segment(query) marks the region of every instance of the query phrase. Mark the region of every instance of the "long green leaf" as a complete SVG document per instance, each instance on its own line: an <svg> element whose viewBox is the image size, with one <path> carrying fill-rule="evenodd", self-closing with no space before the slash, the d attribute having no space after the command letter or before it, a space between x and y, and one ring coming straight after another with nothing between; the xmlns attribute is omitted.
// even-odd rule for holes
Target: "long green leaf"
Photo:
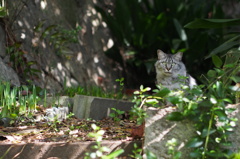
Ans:
<svg viewBox="0 0 240 159"><path fill-rule="evenodd" d="M210 53L205 59L209 58L210 57L221 52L226 51L230 49L235 46L240 44L239 41L235 41L240 38L240 35L239 35L237 36L236 36L230 39L219 46L212 51Z"/></svg>
<svg viewBox="0 0 240 159"><path fill-rule="evenodd" d="M173 18L174 24L179 35L182 41L187 41L187 36L184 29L183 30L182 26L177 19L174 18L174 20Z"/></svg>
<svg viewBox="0 0 240 159"><path fill-rule="evenodd" d="M186 147L194 148L199 147L203 145L203 141L197 138L193 138L189 141L188 142L186 145Z"/></svg>
<svg viewBox="0 0 240 159"><path fill-rule="evenodd" d="M230 26L239 25L240 25L240 19L197 19L189 23L184 26L186 28L192 29L209 28L221 28Z"/></svg>
<svg viewBox="0 0 240 159"><path fill-rule="evenodd" d="M117 150L113 152L106 156L103 156L102 159L113 159L117 157L125 151L122 149L118 149L120 150Z"/></svg>

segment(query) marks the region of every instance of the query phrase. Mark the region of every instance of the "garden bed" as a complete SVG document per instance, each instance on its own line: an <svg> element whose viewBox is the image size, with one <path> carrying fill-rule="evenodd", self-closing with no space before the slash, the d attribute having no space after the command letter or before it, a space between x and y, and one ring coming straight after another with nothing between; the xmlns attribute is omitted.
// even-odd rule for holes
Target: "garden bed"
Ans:
<svg viewBox="0 0 240 159"><path fill-rule="evenodd" d="M125 152L120 156L123 158L131 154L134 147L134 143L138 145L141 149L143 134L143 127L136 126L135 122L129 119L127 113L118 117L119 121L116 121L112 118L106 117L101 120L85 119L79 119L75 117L69 117L62 121L56 120L52 121L48 121L44 119L36 121L37 116L45 116L45 110L40 108L32 118L21 117L8 127L1 127L0 136L0 143L1 147L0 154L3 158L48 158L52 157L61 158L82 158L86 152L92 152L91 147L96 143L94 138L89 137L88 134L94 131L91 126L93 124L99 126L101 130L104 130L102 145L108 147L112 151L119 149L124 149Z"/></svg>

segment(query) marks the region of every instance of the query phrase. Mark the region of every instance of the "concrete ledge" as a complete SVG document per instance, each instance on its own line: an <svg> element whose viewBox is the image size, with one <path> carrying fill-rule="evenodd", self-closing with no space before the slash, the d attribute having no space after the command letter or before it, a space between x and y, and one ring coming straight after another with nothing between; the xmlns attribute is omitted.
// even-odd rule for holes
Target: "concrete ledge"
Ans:
<svg viewBox="0 0 240 159"><path fill-rule="evenodd" d="M134 104L135 103L124 101L111 99L105 98L101 98L89 96L77 95L74 98L73 112L76 117L80 119L85 119L90 118L96 120L100 120L109 116L110 113L114 111L111 110L111 108L115 108L124 111L129 111Z"/></svg>
<svg viewBox="0 0 240 159"><path fill-rule="evenodd" d="M85 142L63 143L38 143L16 144L0 144L1 147L0 152L0 157L3 157L3 159L8 159L12 158L17 159L45 159L49 158L64 159L80 159L84 158L84 154L87 152L91 152L91 148L95 143L96 142L92 142L88 141L90 142ZM118 149L124 149L124 153L120 156L125 157L132 153L134 143L136 143L140 148L142 144L142 141L102 141L102 145L110 148L112 152Z"/></svg>

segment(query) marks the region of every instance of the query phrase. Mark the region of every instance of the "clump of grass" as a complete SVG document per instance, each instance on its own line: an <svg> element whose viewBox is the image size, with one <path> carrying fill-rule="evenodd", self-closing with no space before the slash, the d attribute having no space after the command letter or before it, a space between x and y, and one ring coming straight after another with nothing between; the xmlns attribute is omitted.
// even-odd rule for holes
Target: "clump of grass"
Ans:
<svg viewBox="0 0 240 159"><path fill-rule="evenodd" d="M36 109L37 102L39 99L37 95L36 87L34 86L33 85L30 89L26 86L16 87L17 86L11 87L11 86L9 82L0 82L0 108L1 110L0 117L6 117L15 118L21 115L31 115Z"/></svg>
<svg viewBox="0 0 240 159"><path fill-rule="evenodd" d="M65 95L72 97L76 95L80 95L93 96L105 98L118 99L122 99L123 97L122 92L115 93L114 91L106 91L102 89L103 88L97 86L85 87L78 86L76 87L68 87L64 88L63 92L60 94Z"/></svg>

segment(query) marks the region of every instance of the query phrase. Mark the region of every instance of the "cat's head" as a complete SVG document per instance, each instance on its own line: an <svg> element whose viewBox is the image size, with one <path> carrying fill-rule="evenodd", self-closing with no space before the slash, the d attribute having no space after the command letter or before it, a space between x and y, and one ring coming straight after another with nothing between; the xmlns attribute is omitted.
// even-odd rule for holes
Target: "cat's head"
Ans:
<svg viewBox="0 0 240 159"><path fill-rule="evenodd" d="M181 69L182 61L182 57L183 53L181 52L179 52L175 54L167 54L162 51L162 50L157 50L158 57L157 66L156 64L157 69L160 69L165 75L169 75L170 76L175 72L176 72Z"/></svg>

